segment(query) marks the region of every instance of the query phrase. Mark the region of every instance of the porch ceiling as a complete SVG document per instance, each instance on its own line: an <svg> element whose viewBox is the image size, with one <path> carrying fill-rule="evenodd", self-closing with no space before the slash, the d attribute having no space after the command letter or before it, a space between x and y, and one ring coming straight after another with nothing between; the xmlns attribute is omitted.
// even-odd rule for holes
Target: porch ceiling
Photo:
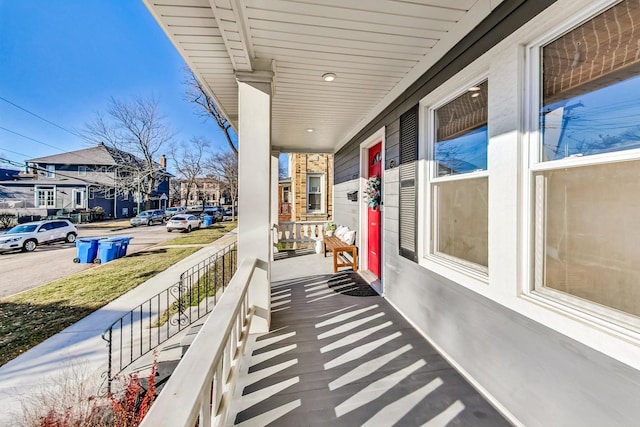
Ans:
<svg viewBox="0 0 640 427"><path fill-rule="evenodd" d="M275 74L274 81L272 145L284 151L333 152L343 145L380 112L497 6L503 0L417 0L413 1L391 0L143 0L146 5L188 64L213 95L227 118L236 128L238 103L235 71L254 71L257 64L272 61ZM337 74L334 82L325 82L321 76L326 73Z"/></svg>

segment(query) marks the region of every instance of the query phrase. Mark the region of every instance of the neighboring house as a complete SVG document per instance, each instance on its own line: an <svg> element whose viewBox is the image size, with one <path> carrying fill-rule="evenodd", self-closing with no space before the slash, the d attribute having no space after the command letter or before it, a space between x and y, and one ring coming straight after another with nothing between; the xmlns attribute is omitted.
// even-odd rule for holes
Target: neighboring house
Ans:
<svg viewBox="0 0 640 427"><path fill-rule="evenodd" d="M278 185L278 222L285 222L292 221L293 215L292 216L293 208L292 183L292 179L289 177L285 178L280 178Z"/></svg>
<svg viewBox="0 0 640 427"><path fill-rule="evenodd" d="M185 180L181 180L180 185L180 205L185 206L202 205L204 201L204 205L212 206L225 203L224 193L221 189L219 180L211 176L197 178L191 182Z"/></svg>
<svg viewBox="0 0 640 427"><path fill-rule="evenodd" d="M333 215L333 155L325 154L290 153L289 158L289 169L291 177L279 180L279 221L326 221L332 219Z"/></svg>
<svg viewBox="0 0 640 427"><path fill-rule="evenodd" d="M100 142L96 147L28 160L25 171L2 181L2 207L18 209L20 214L47 216L58 215L60 211L69 212L93 209L99 206L103 208L105 216L116 218L133 216L137 211L139 202L145 204L142 197L137 198L137 191L117 192L114 188L114 175L121 167L117 159L127 158L136 159L131 155L107 147ZM150 208L157 209L166 207L166 202L171 174L163 172L154 193L149 196ZM166 171L166 161L163 156L158 164L158 169Z"/></svg>

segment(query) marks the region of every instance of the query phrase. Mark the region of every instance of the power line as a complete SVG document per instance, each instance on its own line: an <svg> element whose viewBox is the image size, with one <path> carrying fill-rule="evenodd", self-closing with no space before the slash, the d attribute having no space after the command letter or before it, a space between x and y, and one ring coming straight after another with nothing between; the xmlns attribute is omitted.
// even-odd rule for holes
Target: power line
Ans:
<svg viewBox="0 0 640 427"><path fill-rule="evenodd" d="M39 119L66 132L71 134L82 138L82 135L79 134L55 123L29 110L16 104L13 102L5 98L0 96L0 100L1 100Z"/></svg>
<svg viewBox="0 0 640 427"><path fill-rule="evenodd" d="M44 142L28 136L1 126L0 125L0 129L18 136L35 142L54 149L62 153L68 153L69 151L50 144ZM77 153L78 150L75 150L75 155L86 160L91 161L95 160L85 155ZM32 157L21 153L13 152L12 153L20 155L26 158ZM11 150L5 149L6 152Z"/></svg>
<svg viewBox="0 0 640 427"><path fill-rule="evenodd" d="M1 150L9 152L13 154L25 157L30 157L22 153L17 152L7 149L4 148Z"/></svg>
<svg viewBox="0 0 640 427"><path fill-rule="evenodd" d="M30 140L48 147L53 148L61 152L65 151L60 148L55 146L41 141L11 130L1 126L0 125L0 129L13 134L21 137Z"/></svg>

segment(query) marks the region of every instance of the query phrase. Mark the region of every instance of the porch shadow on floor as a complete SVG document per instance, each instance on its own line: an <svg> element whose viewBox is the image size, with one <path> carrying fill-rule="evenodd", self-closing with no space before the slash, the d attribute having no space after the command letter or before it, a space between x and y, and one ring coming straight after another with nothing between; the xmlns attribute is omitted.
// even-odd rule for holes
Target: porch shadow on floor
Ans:
<svg viewBox="0 0 640 427"><path fill-rule="evenodd" d="M354 426L367 425L384 426L443 425L494 426L510 424L482 397L381 297L368 287L356 273L347 271L336 274L319 274L272 283L272 332L253 339L249 346L242 367L243 374L237 386L229 420L236 425L262 426L271 424L281 426ZM303 262L318 261L319 257L309 256Z"/></svg>

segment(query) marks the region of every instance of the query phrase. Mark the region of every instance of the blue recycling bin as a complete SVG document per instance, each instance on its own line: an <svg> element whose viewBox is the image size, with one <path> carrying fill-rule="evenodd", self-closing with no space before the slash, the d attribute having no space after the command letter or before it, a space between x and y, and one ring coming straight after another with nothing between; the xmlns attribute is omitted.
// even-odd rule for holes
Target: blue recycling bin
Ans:
<svg viewBox="0 0 640 427"><path fill-rule="evenodd" d="M209 215L204 215L204 226L207 227L211 226L213 223L213 216Z"/></svg>
<svg viewBox="0 0 640 427"><path fill-rule="evenodd" d="M119 236L116 238L120 239L121 244L119 250L118 254L118 258L126 256L128 246L130 242L133 237L125 236ZM112 238L115 239L116 237Z"/></svg>
<svg viewBox="0 0 640 427"><path fill-rule="evenodd" d="M97 263L105 263L113 260L119 257L119 254L121 250L122 242L122 238L115 238L111 238L101 239L98 243L98 255L94 262Z"/></svg>
<svg viewBox="0 0 640 427"><path fill-rule="evenodd" d="M77 256L73 261L76 263L93 263L96 258L98 251L99 241L102 239L98 237L99 238L80 238L76 240Z"/></svg>

